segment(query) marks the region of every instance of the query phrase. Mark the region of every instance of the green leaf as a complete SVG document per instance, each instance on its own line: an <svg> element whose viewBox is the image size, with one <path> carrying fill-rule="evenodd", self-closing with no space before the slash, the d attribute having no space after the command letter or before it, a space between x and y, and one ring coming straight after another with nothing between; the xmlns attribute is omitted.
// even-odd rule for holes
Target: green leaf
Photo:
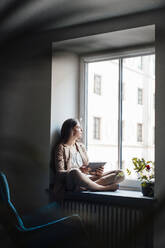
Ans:
<svg viewBox="0 0 165 248"><path fill-rule="evenodd" d="M142 182L141 184L144 188L146 186L146 182Z"/></svg>
<svg viewBox="0 0 165 248"><path fill-rule="evenodd" d="M127 168L126 170L129 176L130 174L131 176L131 171Z"/></svg>
<svg viewBox="0 0 165 248"><path fill-rule="evenodd" d="M141 180L149 181L148 180L147 175L146 177L144 174L141 178Z"/></svg>

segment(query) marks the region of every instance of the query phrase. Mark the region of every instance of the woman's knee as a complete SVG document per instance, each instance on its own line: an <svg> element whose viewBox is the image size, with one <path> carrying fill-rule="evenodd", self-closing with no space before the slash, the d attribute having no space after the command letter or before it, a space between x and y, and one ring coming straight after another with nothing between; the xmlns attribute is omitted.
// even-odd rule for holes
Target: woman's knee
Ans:
<svg viewBox="0 0 165 248"><path fill-rule="evenodd" d="M79 176L78 178L78 173L79 173L77 169L72 169L72 170L68 172L66 179L66 189L70 191L74 191L75 188L77 184L78 180Z"/></svg>
<svg viewBox="0 0 165 248"><path fill-rule="evenodd" d="M121 182L125 180L125 175L123 171L124 170L117 170L116 173L116 178L118 182Z"/></svg>
<svg viewBox="0 0 165 248"><path fill-rule="evenodd" d="M74 178L79 178L80 177L80 173L82 173L77 169L72 169L68 174L68 176L73 178L76 179Z"/></svg>

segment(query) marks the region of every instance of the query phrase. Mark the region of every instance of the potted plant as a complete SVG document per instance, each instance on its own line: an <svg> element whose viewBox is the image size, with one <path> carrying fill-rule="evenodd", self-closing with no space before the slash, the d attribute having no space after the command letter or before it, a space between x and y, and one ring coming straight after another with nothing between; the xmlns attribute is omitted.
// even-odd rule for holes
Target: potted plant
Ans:
<svg viewBox="0 0 165 248"><path fill-rule="evenodd" d="M150 161L145 161L145 159L143 158L141 159L137 158L133 158L132 161L134 166L133 168L137 174L139 182L140 180L141 182L142 192L144 196L154 197L154 179L155 178L154 171L154 162ZM132 174L131 173L131 172L128 168L127 171L128 175Z"/></svg>

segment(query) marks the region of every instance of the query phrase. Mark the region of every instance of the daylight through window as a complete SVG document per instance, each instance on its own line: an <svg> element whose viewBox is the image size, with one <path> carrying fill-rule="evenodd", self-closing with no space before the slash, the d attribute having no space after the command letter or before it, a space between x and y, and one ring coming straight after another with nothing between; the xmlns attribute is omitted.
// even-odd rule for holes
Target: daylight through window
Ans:
<svg viewBox="0 0 165 248"><path fill-rule="evenodd" d="M132 168L132 158L135 157L143 158L154 161L154 156L155 152L154 148L155 118L155 108L153 107L155 103L155 78L154 71L155 55L147 55L109 60L96 62L88 62L87 65L87 103L85 105L87 116L86 120L87 132L87 147L90 161L107 161L106 169L114 169L121 168L124 170ZM132 179L136 178L135 173L132 173Z"/></svg>

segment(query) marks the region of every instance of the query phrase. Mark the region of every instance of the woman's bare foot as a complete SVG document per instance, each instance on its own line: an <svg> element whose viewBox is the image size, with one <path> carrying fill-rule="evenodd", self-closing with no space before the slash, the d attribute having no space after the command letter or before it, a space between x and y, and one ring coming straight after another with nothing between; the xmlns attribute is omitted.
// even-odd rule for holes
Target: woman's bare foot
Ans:
<svg viewBox="0 0 165 248"><path fill-rule="evenodd" d="M86 191L88 190L84 187L78 186L76 186L74 190L74 192L77 192Z"/></svg>
<svg viewBox="0 0 165 248"><path fill-rule="evenodd" d="M119 189L119 184L113 183L115 184L112 184L104 186L106 192L107 191L117 191L115 190Z"/></svg>

